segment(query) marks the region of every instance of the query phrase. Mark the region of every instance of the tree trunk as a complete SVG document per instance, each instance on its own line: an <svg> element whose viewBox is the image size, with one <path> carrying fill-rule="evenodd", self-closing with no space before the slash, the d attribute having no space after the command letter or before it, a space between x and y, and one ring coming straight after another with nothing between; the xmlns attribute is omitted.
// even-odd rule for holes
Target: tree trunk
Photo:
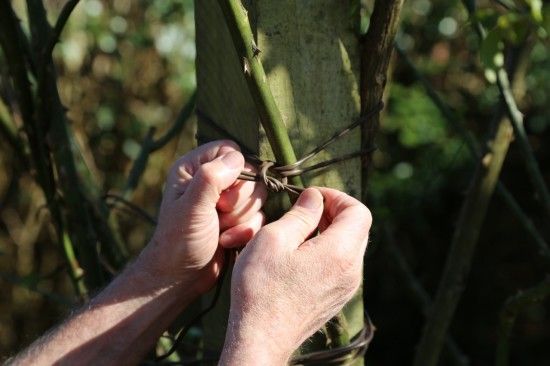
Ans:
<svg viewBox="0 0 550 366"><path fill-rule="evenodd" d="M359 82L359 44L357 33L359 1L353 0L281 1L251 0L244 3L250 20L259 52L257 56L263 64L269 86L279 109L298 159L356 118L360 113ZM264 158L274 158L265 133L259 122L259 116L244 77L243 62L238 57L223 15L216 0L195 1L197 53L197 109L241 141L246 147ZM359 158L329 167L319 174L303 176L305 186L316 185L340 189L356 197L361 198L361 166ZM216 307L205 319L205 349L220 350L223 343L228 310L229 289L227 283L224 295ZM315 158L319 161L361 150L360 131L354 131ZM349 336L355 335L363 327L363 309L362 294L360 291L345 309ZM272 194L267 206L269 219L276 219L289 204L285 194ZM225 137L200 118L198 134L201 142ZM205 298L205 307L209 304L211 298Z"/></svg>

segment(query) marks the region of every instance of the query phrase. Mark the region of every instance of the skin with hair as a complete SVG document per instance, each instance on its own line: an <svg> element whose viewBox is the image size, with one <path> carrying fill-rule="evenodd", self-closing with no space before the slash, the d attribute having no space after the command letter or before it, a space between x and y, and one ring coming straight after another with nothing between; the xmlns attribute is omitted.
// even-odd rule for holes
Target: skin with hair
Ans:
<svg viewBox="0 0 550 366"><path fill-rule="evenodd" d="M236 180L242 170L250 169L236 145L230 141L217 141L199 147L178 160L169 173L155 233L149 244L135 261L94 299L58 327L51 331L9 362L14 365L87 364L137 364L154 345L159 336L189 304L214 286L224 264L223 248L245 247L236 261L232 279L230 316L226 340L220 363L224 365L244 365L249 364L284 365L298 345L339 311L359 287L364 252L366 248L371 219L369 210L358 201L342 192L325 188L311 188L304 191L292 209L280 219L263 227L264 217L261 209L267 195L266 188L258 183ZM318 228L322 234L306 240Z"/></svg>

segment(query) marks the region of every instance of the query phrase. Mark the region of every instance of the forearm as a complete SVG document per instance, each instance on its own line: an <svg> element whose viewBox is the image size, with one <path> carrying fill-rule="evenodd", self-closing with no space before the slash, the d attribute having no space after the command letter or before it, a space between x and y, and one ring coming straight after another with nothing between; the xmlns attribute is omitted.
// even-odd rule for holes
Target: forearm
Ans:
<svg viewBox="0 0 550 366"><path fill-rule="evenodd" d="M55 363L66 364L134 364L140 361L156 340L175 318L196 296L185 284L171 284L159 283L157 278L151 275L138 260L86 306L50 334L34 343L28 350L14 360L12 364L51 364Z"/></svg>

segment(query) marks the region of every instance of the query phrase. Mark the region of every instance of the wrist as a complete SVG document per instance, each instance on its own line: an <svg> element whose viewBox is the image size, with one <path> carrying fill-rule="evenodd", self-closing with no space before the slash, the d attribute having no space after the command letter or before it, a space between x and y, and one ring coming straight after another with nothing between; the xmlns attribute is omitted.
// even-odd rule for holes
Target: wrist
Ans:
<svg viewBox="0 0 550 366"><path fill-rule="evenodd" d="M173 298L175 304L179 304L182 309L201 295L198 291L191 276L184 276L177 274L169 273L163 268L162 263L155 260L155 256L148 251L144 251L128 269L130 277L139 279L139 285L153 296L163 293L168 299Z"/></svg>
<svg viewBox="0 0 550 366"><path fill-rule="evenodd" d="M192 301L202 295L197 286L197 281L198 271L182 267L175 270L169 264L172 258L167 258L166 251L159 247L158 243L153 241L145 248L132 265L131 270L140 273L149 278L151 287L161 290L168 290L175 293L181 292L185 292L185 297Z"/></svg>
<svg viewBox="0 0 550 366"><path fill-rule="evenodd" d="M287 365L294 349L284 344L284 340L269 333L269 327L255 326L248 326L239 320L232 320L230 317L224 346L220 360L220 365L228 366L233 365L247 365L258 364L270 366L271 365Z"/></svg>

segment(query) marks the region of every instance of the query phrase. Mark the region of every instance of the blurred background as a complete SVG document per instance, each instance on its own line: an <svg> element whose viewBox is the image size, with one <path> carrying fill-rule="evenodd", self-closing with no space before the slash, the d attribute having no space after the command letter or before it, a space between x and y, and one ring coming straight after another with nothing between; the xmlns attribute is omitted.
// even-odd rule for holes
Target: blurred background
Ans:
<svg viewBox="0 0 550 366"><path fill-rule="evenodd" d="M398 365L410 363L425 319L392 249L396 247L419 282L431 295L435 293L461 206L475 166L464 140L449 124L414 73L418 71L478 140L485 140L500 96L492 74L483 67L491 56L491 43L480 46L462 2L450 0L409 0L405 2L397 44L406 56L394 55L386 107L382 121L369 192L375 223L366 262L365 302L378 331L367 354L367 365ZM195 89L195 53L193 1L83 0L75 9L54 52L60 93L74 132L74 144L103 192L121 192L144 139L153 126L157 137L168 130ZM75 297L45 204L46 198L0 134L0 360L17 352L69 313L75 304ZM524 230L497 194L492 199L466 287L450 332L453 338L472 365L493 365L500 309L507 298L538 283L549 272ZM550 13L547 4L543 6L544 25L523 34L521 19L510 17L501 32L512 47L521 48L513 90L524 115L528 137L547 182L550 178L550 52L547 32ZM548 300L523 309L512 332L512 364L550 365L550 308ZM179 156L194 147L194 124L191 118L174 140L152 155L131 201L155 217L167 168ZM549 224L538 204L516 144L512 143L501 177L545 239L550 237ZM136 253L146 244L154 227L133 211L117 210L122 237L131 253ZM510 11L499 1L478 1L478 16L491 30ZM4 55L0 54L0 95L6 100L12 99ZM52 24L65 1L45 0ZM16 0L11 3L26 26L25 2ZM366 29L371 1L364 1L362 29ZM0 117L10 111L0 102Z"/></svg>

